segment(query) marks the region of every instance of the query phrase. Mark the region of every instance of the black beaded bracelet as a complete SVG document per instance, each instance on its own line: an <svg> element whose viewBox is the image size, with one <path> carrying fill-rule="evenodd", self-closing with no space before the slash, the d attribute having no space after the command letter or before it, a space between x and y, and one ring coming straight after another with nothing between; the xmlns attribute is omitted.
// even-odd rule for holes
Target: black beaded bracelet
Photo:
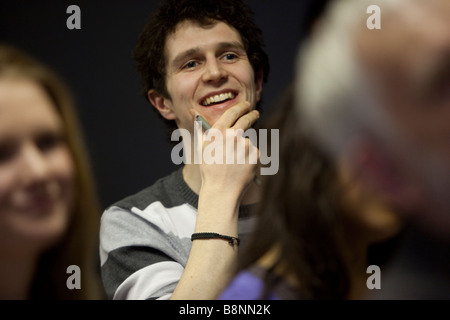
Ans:
<svg viewBox="0 0 450 320"><path fill-rule="evenodd" d="M216 233L208 232L204 232L200 233L196 233L192 234L191 239L191 241L199 239L222 239L228 241L228 243L232 246L237 245L238 247L240 243L240 239L236 237L229 236Z"/></svg>

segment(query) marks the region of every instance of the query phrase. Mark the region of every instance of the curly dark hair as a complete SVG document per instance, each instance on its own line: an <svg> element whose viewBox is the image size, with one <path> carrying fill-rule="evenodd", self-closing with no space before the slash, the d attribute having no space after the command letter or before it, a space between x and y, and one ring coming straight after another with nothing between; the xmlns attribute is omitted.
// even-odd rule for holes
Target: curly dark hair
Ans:
<svg viewBox="0 0 450 320"><path fill-rule="evenodd" d="M133 52L133 57L137 64L137 68L142 77L143 87L143 94L148 101L147 92L153 88L165 97L169 97L166 86L166 73L165 46L167 37L174 32L179 23L188 20L194 21L204 27L213 24L217 21L221 21L235 28L241 37L250 62L255 72L255 76L261 72L263 73L263 82L267 81L270 68L268 54L263 50L264 45L262 31L255 23L253 16L254 14L250 7L240 0L222 0L218 1L202 0L164 0L144 28L139 37L138 42Z"/></svg>

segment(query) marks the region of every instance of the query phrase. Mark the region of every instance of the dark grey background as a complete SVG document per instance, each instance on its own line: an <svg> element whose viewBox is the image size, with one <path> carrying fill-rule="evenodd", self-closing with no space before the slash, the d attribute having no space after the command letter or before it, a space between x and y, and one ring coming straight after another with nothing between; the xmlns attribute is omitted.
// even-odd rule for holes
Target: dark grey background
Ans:
<svg viewBox="0 0 450 320"><path fill-rule="evenodd" d="M141 95L140 79L130 55L139 34L151 12L156 8L158 1L58 1L42 1L3 1L0 5L0 40L17 46L31 54L54 69L70 86L77 105L92 163L102 206L106 206L151 184L174 169L170 156L171 147L165 127L153 111L151 106ZM264 109L263 118L270 114L276 107L276 99L292 78L295 54L303 32L302 21L306 0L246 0L254 11L257 23L263 31L271 66L269 80L263 88ZM81 10L81 30L68 30L66 26L67 15L66 10L70 4L77 4Z"/></svg>

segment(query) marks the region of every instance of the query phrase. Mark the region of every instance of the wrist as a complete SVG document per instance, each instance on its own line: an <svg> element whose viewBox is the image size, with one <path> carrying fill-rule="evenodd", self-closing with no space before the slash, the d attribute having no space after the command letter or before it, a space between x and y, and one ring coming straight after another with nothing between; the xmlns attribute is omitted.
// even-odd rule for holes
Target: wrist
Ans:
<svg viewBox="0 0 450 320"><path fill-rule="evenodd" d="M222 184L214 182L203 181L200 187L199 193L199 197L202 197L210 199L217 199L220 203L225 201L230 202L237 202L242 195L244 189L236 184L230 183L226 183Z"/></svg>
<svg viewBox="0 0 450 320"><path fill-rule="evenodd" d="M206 240L215 239L224 240L228 242L232 247L238 247L240 244L240 239L236 236L223 235L218 233L212 232L200 232L198 233L193 233L191 237L191 241L198 240Z"/></svg>

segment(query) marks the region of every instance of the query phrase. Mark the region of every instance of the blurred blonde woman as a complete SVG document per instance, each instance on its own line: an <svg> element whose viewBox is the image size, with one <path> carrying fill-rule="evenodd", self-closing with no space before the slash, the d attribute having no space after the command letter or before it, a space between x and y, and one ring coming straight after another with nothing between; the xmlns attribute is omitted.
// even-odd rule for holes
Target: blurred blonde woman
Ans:
<svg viewBox="0 0 450 320"><path fill-rule="evenodd" d="M103 299L104 295L97 269L97 258L99 218L99 203L80 129L69 92L62 82L52 71L17 48L0 44L0 299L84 299Z"/></svg>

